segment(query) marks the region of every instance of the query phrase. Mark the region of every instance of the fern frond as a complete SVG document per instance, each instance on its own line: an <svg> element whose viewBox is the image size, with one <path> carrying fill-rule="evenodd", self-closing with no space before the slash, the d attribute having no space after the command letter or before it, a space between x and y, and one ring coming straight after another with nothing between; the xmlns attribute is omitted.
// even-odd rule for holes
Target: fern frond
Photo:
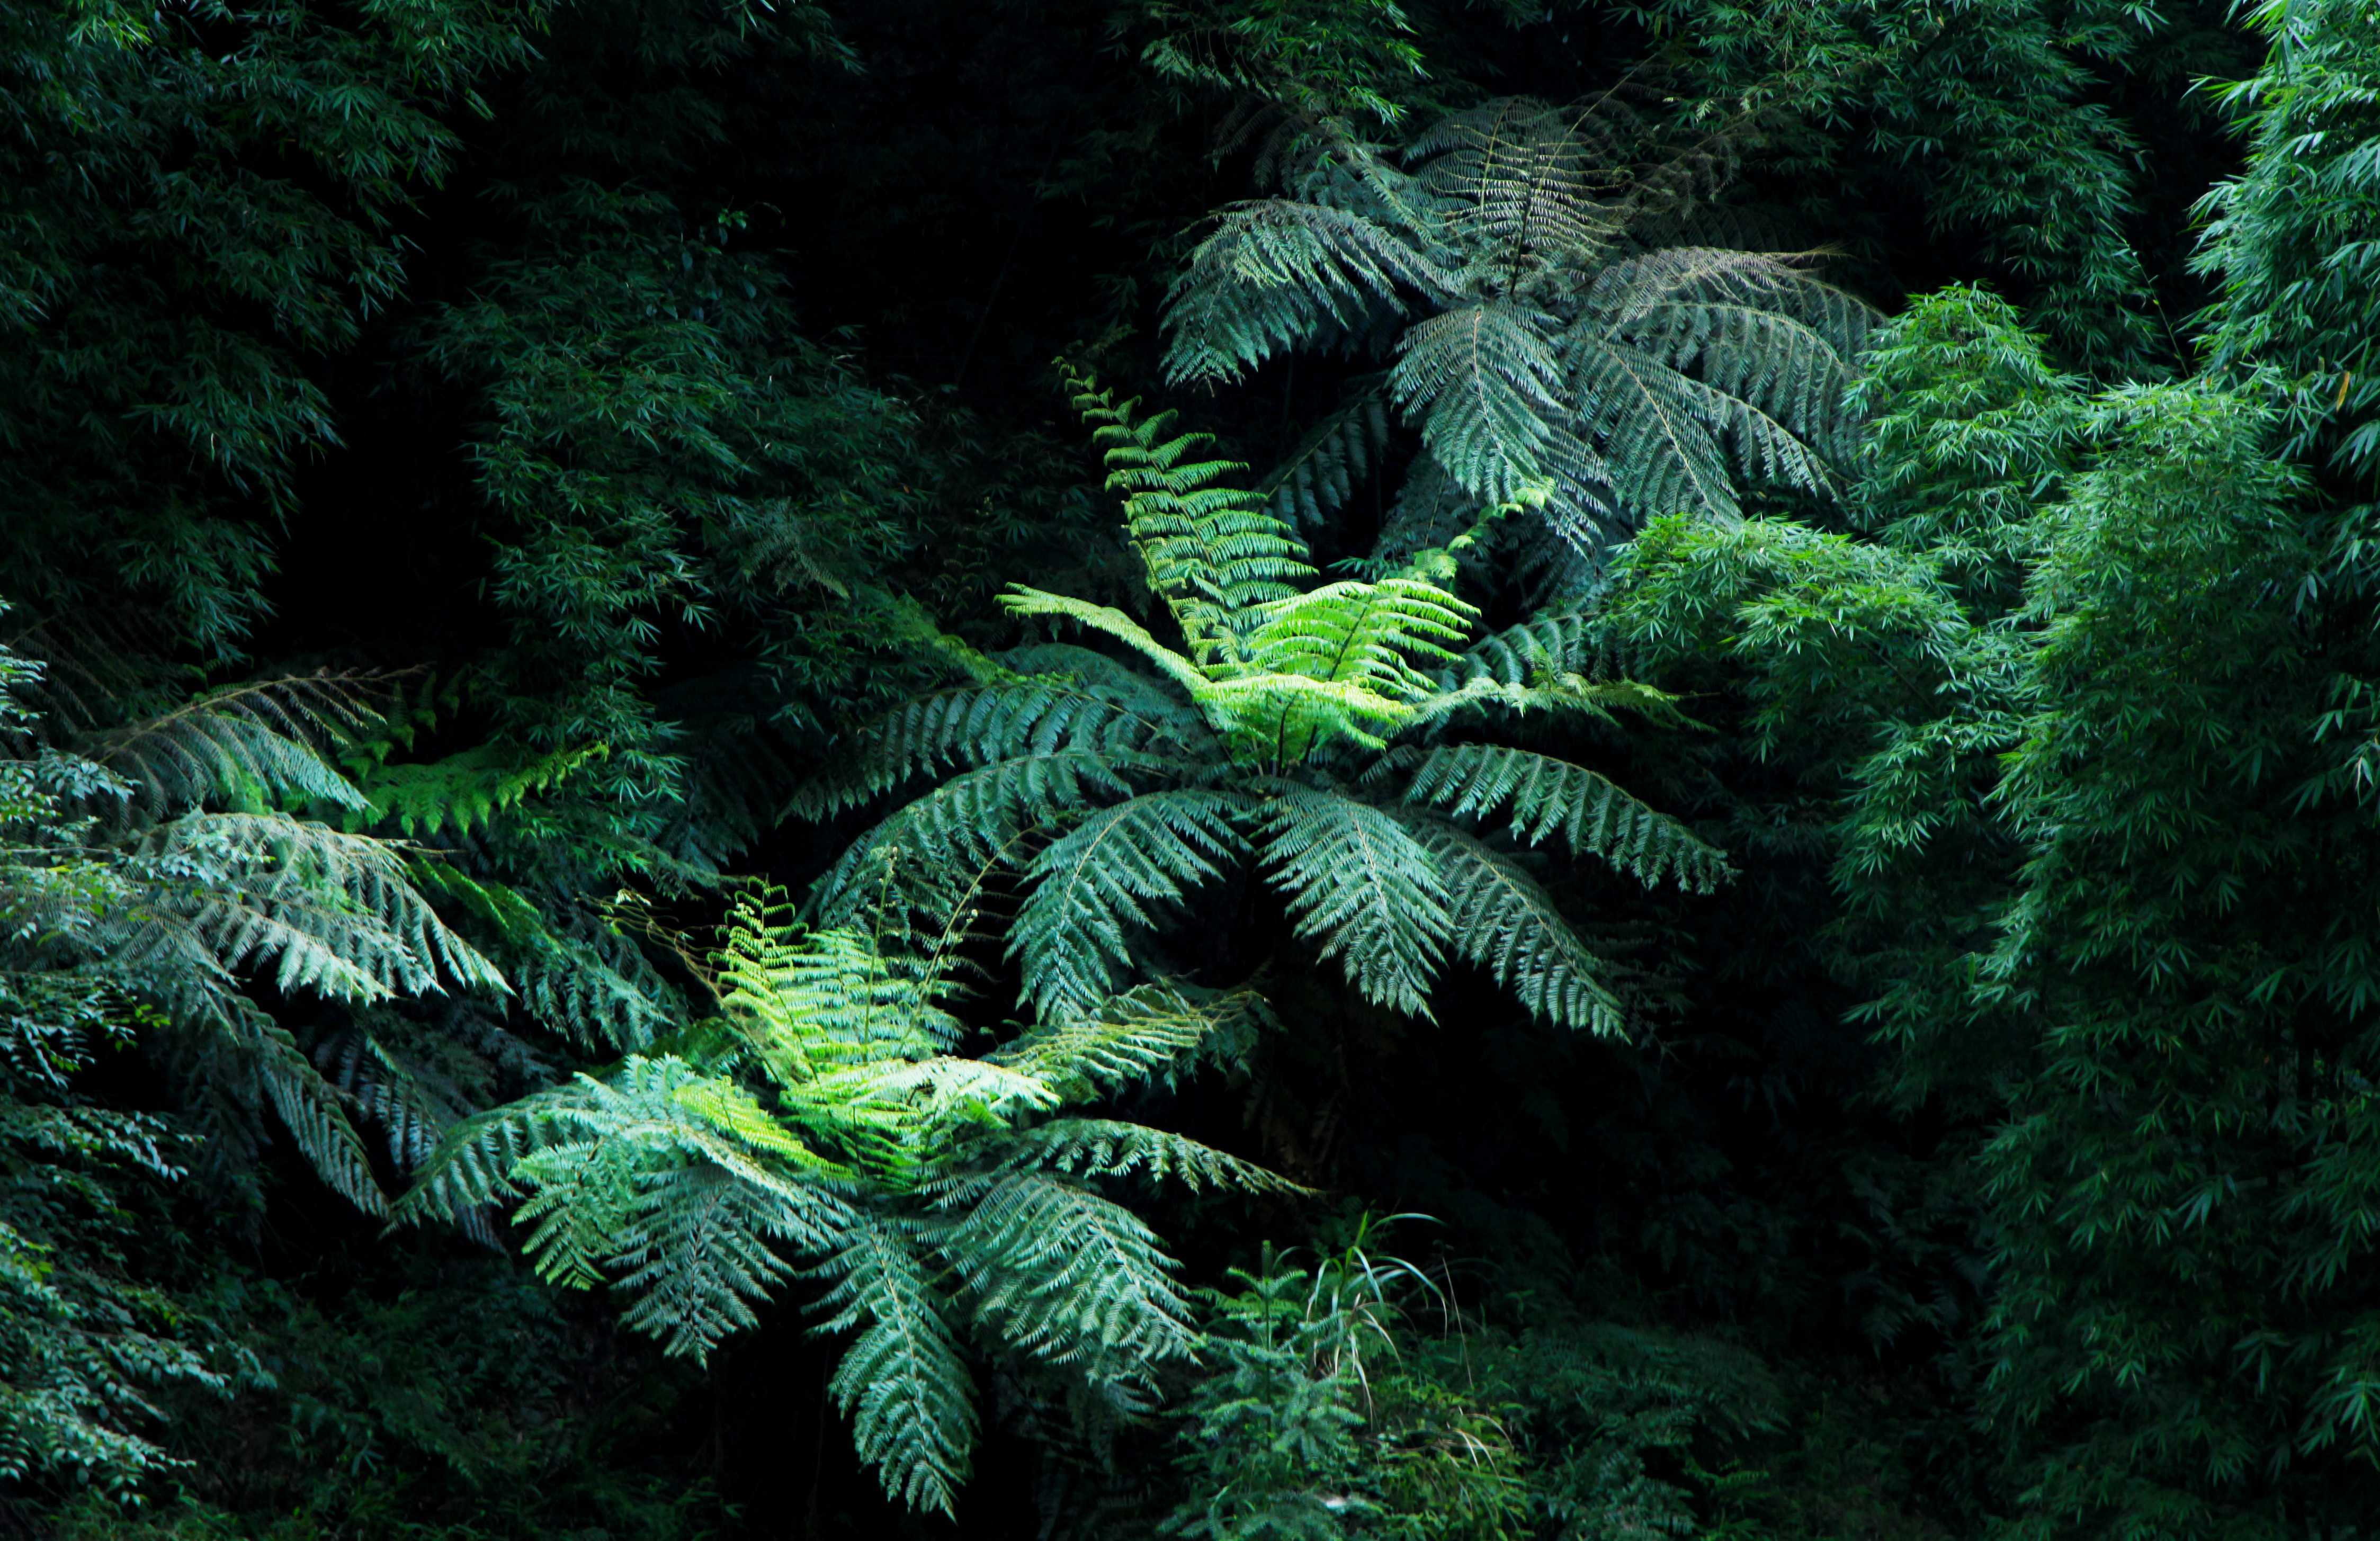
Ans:
<svg viewBox="0 0 2380 1541"><path fill-rule="evenodd" d="M995 1171L1046 1170L1074 1179L1139 1177L1154 1182L1175 1182L1196 1192L1208 1188L1255 1193L1296 1193L1307 1190L1263 1168L1180 1135L1142 1125L1108 1120L1073 1118L1053 1120L988 1141Z"/></svg>
<svg viewBox="0 0 2380 1541"><path fill-rule="evenodd" d="M916 1507L953 1514L956 1494L969 1474L977 1426L970 1377L945 1315L950 1305L931 1281L909 1235L892 1217L859 1207L839 1245L811 1275L833 1280L820 1305L832 1314L814 1329L823 1334L856 1330L828 1386L841 1412L853 1421L855 1443L863 1460L877 1467L887 1492Z"/></svg>
<svg viewBox="0 0 2380 1541"><path fill-rule="evenodd" d="M1133 936L1153 922L1152 909L1179 903L1192 891L1220 875L1220 864L1239 858L1245 847L1237 824L1250 812L1246 799L1226 793L1174 788L1141 795L1094 814L1038 854L1026 873L1033 891L1015 916L1009 951L1024 964L1026 993L1046 1019L1088 1011L1110 994L1115 979L1131 963Z"/></svg>
<svg viewBox="0 0 2380 1541"><path fill-rule="evenodd" d="M1450 209L1449 221L1463 244L1508 269L1529 258L1582 262L1621 233L1625 214L1598 202L1591 176L1606 169L1591 165L1581 116L1527 99L1504 97L1451 115L1417 138L1407 152L1422 185Z"/></svg>
<svg viewBox="0 0 2380 1541"><path fill-rule="evenodd" d="M1304 673L1267 672L1214 681L1202 689L1197 699L1224 738L1231 758L1241 764L1274 767L1299 764L1314 751L1343 741L1376 750L1409 718L1412 710L1402 698L1379 693L1366 682L1320 680Z"/></svg>
<svg viewBox="0 0 2380 1541"><path fill-rule="evenodd" d="M388 690L386 675L326 673L256 682L212 693L151 720L93 736L79 746L92 759L135 786L129 811L153 820L170 811L213 805L254 811L277 804L316 803L351 813L368 807L365 797L323 752L370 731L382 722L375 701Z"/></svg>
<svg viewBox="0 0 2380 1541"><path fill-rule="evenodd" d="M1006 759L951 777L931 792L896 810L854 843L816 883L811 902L824 925L858 924L872 907L892 903L931 915L953 870L1023 861L1022 837L1051 826L1098 801L1130 795L1114 759L1087 750L1070 749Z"/></svg>
<svg viewBox="0 0 2380 1541"><path fill-rule="evenodd" d="M1108 756L1123 756L1167 735L1198 729L1194 718L1185 725L1178 707L1172 719L1148 714L1132 698L1052 673L954 688L917 698L859 730L840 744L826 771L795 795L787 812L807 819L821 819L874 799L918 774L935 772L954 765L974 767L1025 755L1079 749Z"/></svg>
<svg viewBox="0 0 2380 1541"><path fill-rule="evenodd" d="M370 807L350 820L350 828L392 824L405 836L468 835L485 829L493 819L538 794L552 789L586 762L604 753L600 746L560 751L525 758L499 746L487 743L434 761L374 766L361 775L360 789Z"/></svg>
<svg viewBox="0 0 2380 1541"><path fill-rule="evenodd" d="M1089 1010L1037 1025L983 1058L1046 1084L1065 1102L1081 1102L1153 1079L1171 1085L1184 1062L1212 1039L1234 1035L1248 1016L1262 1010L1260 998L1240 991L1209 1001L1195 1001L1169 984L1143 984L1104 1000Z"/></svg>
<svg viewBox="0 0 2380 1541"><path fill-rule="evenodd" d="M1596 332L1583 330L1565 340L1571 386L1580 421L1607 446L1607 459L1616 469L1611 507L1586 506L1574 511L1582 528L1624 528L1647 518L1679 513L1726 517L1739 509L1727 454L1711 419L1718 396L1658 357Z"/></svg>
<svg viewBox="0 0 2380 1541"><path fill-rule="evenodd" d="M422 1224L437 1219L463 1225L489 1207L517 1199L523 1192L512 1174L522 1159L560 1133L565 1110L584 1100L583 1086L574 1080L469 1116L452 1125L420 1164L412 1184L390 1210L393 1224Z"/></svg>
<svg viewBox="0 0 2380 1541"><path fill-rule="evenodd" d="M1462 957L1487 969L1536 1017L1555 1025L1606 1035L1620 1035L1624 1025L1621 1004L1602 977L1606 965L1578 936L1537 882L1518 863L1460 829L1434 821L1417 831L1419 841L1438 862L1451 897L1450 946Z"/></svg>
<svg viewBox="0 0 2380 1541"><path fill-rule="evenodd" d="M1601 674L1606 648L1595 622L1583 612L1545 612L1522 623L1482 637L1456 661L1445 679L1450 687L1477 676L1517 686L1548 676Z"/></svg>
<svg viewBox="0 0 2380 1541"><path fill-rule="evenodd" d="M1196 663L1163 645L1129 616L1117 609L1014 584L998 597L1000 605L1011 615L1064 619L1110 636L1144 657L1186 692L1196 692L1208 679Z"/></svg>
<svg viewBox="0 0 2380 1541"><path fill-rule="evenodd" d="M1456 818L1486 820L1509 805L1512 832L1534 845L1558 834L1572 855L1593 854L1648 887L1673 879L1682 889L1708 893L1733 873L1722 854L1699 839L1676 819L1652 809L1597 771L1532 751L1491 744L1436 746L1421 758L1404 795L1416 805L1442 809Z"/></svg>
<svg viewBox="0 0 2380 1541"><path fill-rule="evenodd" d="M1558 323L1553 317L1500 298L1460 307L1423 320L1399 339L1400 358L1390 375L1390 387L1406 417L1418 419L1424 443L1435 461L1483 504L1501 504L1546 484L1551 473L1555 419L1568 416L1562 399L1563 368L1548 338Z"/></svg>
<svg viewBox="0 0 2380 1541"><path fill-rule="evenodd" d="M1431 681L1416 665L1417 661L1443 662L1456 656L1447 645L1465 638L1478 611L1440 588L1416 579L1393 577L1369 584L1351 581L1330 584L1261 608L1261 621L1249 637L1252 659L1262 669L1342 683L1360 683L1389 698L1412 698L1430 690Z"/></svg>
<svg viewBox="0 0 2380 1541"><path fill-rule="evenodd" d="M375 1178L365 1144L348 1118L340 1095L278 1025L260 1025L257 1032L240 1035L268 1099L298 1149L326 1183L364 1213L376 1216L385 1214L388 1203Z"/></svg>
<svg viewBox="0 0 2380 1541"><path fill-rule="evenodd" d="M133 848L132 868L157 889L159 907L227 971L269 966L278 989L358 1001L440 990L448 979L468 989L503 992L509 988L495 966L450 928L411 883L404 857L384 843L279 814L194 813L148 831ZM154 935L142 945L161 945L171 939Z"/></svg>
<svg viewBox="0 0 2380 1541"><path fill-rule="evenodd" d="M640 1172L633 1207L610 1238L605 1264L619 1274L619 1288L637 1298L622 1316L623 1324L660 1341L668 1353L702 1362L722 1338L759 1322L752 1308L795 1271L770 1244L778 1242L815 1254L848 1224L849 1207L835 1196L808 1185L787 1192L759 1187L715 1165L686 1161Z"/></svg>
<svg viewBox="0 0 2380 1541"><path fill-rule="evenodd" d="M1211 438L1200 432L1164 437L1174 415L1169 410L1135 421L1136 400L1117 403L1088 376L1074 376L1075 406L1095 427L1094 440L1106 447L1109 489L1124 492L1126 528L1144 563L1148 588L1171 609L1195 660L1208 666L1236 654L1232 639L1253 607L1291 595L1313 572L1307 552L1285 523L1264 509L1261 499L1229 483L1245 467L1236 462L1188 459ZM1142 644L1118 632L1131 646Z"/></svg>
<svg viewBox="0 0 2380 1541"><path fill-rule="evenodd" d="M781 1084L795 1085L837 1069L913 1060L946 1050L961 1037L961 1024L939 1004L939 981L894 965L868 936L850 928L804 929L788 910L766 893L743 899L732 916L719 961L721 1006Z"/></svg>
<svg viewBox="0 0 2380 1541"><path fill-rule="evenodd" d="M1318 528L1348 504L1358 486L1378 470L1390 444L1390 416L1377 387L1363 391L1352 403L1323 419L1258 486L1256 492L1268 514L1292 528Z"/></svg>
<svg viewBox="0 0 2380 1541"><path fill-rule="evenodd" d="M1308 342L1319 332L1360 337L1406 312L1403 291L1439 297L1458 292L1460 281L1401 232L1365 214L1326 204L1276 200L1242 202L1222 211L1169 293L1163 325L1171 337L1166 358L1167 376L1176 383L1235 380L1284 348Z"/></svg>
<svg viewBox="0 0 2380 1541"><path fill-rule="evenodd" d="M1144 1222L1115 1202L1042 1171L1010 1171L965 1195L964 1207L934 1243L967 1287L978 1317L1020 1350L1050 1362L1075 1365L1097 1385L1146 1386L1155 1365L1194 1356L1198 1338L1173 1261Z"/></svg>
<svg viewBox="0 0 2380 1541"><path fill-rule="evenodd" d="M1366 999L1427 1020L1428 996L1451 928L1446 892L1430 855L1386 812L1344 796L1291 784L1283 787L1265 808L1262 858L1269 880L1284 896L1296 936L1318 942L1323 959L1337 957L1347 977Z"/></svg>

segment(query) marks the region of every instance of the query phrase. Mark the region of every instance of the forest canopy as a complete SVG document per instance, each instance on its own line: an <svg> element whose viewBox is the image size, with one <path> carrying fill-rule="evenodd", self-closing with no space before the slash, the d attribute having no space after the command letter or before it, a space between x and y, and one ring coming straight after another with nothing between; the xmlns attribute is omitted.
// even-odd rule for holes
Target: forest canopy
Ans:
<svg viewBox="0 0 2380 1541"><path fill-rule="evenodd" d="M2380 6L2372 2L1381 0L42 0L0 15L0 1530L55 1541L676 1541L882 1535L1240 1541L2370 1541L2380 1487Z"/></svg>

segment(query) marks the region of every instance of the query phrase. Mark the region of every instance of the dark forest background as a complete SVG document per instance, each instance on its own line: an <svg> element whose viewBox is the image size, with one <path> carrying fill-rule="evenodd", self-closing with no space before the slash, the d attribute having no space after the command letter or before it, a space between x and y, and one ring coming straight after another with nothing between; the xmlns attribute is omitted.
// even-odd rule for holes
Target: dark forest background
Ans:
<svg viewBox="0 0 2380 1541"><path fill-rule="evenodd" d="M36 0L0 12L0 1533L47 1537L643 1541L777 1536L2363 1538L2380 1533L2380 1131L2371 507L2380 394L2380 14L2369 3L1330 1ZM1273 748L1208 686L1264 663L1249 608L1336 582L1284 648L1364 634L1379 697L1269 706ZM1038 855L1106 816L1065 774L1173 801L1083 857L1088 910L1050 920ZM1689 382L1631 409L1573 358L1614 337ZM951 777L1039 755L939 826L878 822ZM1435 315L1513 325L1417 383ZM1173 690L1126 623L1211 676ZM1670 407L1706 423L1679 450L1644 425ZM814 1080L840 1054L893 1081Z"/></svg>

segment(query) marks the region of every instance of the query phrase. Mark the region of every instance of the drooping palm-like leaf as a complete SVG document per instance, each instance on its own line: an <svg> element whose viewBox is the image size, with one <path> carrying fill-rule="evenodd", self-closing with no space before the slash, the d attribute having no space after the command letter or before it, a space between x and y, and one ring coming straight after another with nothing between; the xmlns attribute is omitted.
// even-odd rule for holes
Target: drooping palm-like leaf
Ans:
<svg viewBox="0 0 2380 1541"><path fill-rule="evenodd" d="M1414 140L1402 153L1314 132L1281 165L1281 195L1224 208L1172 287L1169 370L1180 382L1230 380L1280 354L1320 348L1372 355L1388 367L1384 391L1422 441L1399 502L1404 518L1426 518L1450 494L1477 513L1533 490L1544 518L1589 564L1651 516L1735 511L1741 475L1812 492L1831 489L1830 464L1849 448L1842 394L1872 314L1864 305L1815 278L1803 256L1666 242L1656 224L1677 227L1683 187L1708 157L1695 151L1642 170L1649 146L1614 101L1580 112L1506 98L1451 115ZM1362 394L1268 481L1275 510L1313 521L1342 504L1382 457L1353 426L1374 395Z"/></svg>
<svg viewBox="0 0 2380 1541"><path fill-rule="evenodd" d="M1186 648L1118 610L1021 588L1004 597L1012 614L1076 627L1116 651L1040 642L983 662L981 682L905 707L853 736L835 769L797 805L822 813L905 789L902 802L817 886L811 903L821 922L844 923L868 905L898 916L905 936L979 934L987 909L1008 910L1007 950L1042 1021L1057 1028L1109 994L1142 963L1149 939L1253 877L1277 892L1292 931L1371 1002L1424 1016L1437 974L1450 953L1487 968L1546 1021L1597 1031L1616 1031L1622 1013L1597 961L1529 870L1529 846L1597 860L1638 883L1707 891L1729 874L1720 854L1594 769L1494 737L1495 727L1536 715L1609 723L1619 710L1675 719L1667 697L1604 672L1582 618L1555 614L1462 648L1475 612L1415 570L1367 581L1315 582L1302 545L1256 498L1220 484L1233 467L1082 380L1076 403L1099 430L1151 583Z"/></svg>

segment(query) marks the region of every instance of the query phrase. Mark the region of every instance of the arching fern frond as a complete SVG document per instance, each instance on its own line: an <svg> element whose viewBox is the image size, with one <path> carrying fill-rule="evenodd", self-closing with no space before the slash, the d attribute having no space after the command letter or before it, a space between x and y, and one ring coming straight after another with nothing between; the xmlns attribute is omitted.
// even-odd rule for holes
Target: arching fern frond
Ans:
<svg viewBox="0 0 2380 1541"><path fill-rule="evenodd" d="M1278 353L1323 334L1363 337L1407 313L1407 293L1439 297L1457 290L1459 282L1398 230L1363 212L1322 203L1274 200L1242 202L1220 212L1215 229L1199 243L1168 297L1164 325L1175 337L1167 359L1170 376L1178 382L1235 380Z"/></svg>
<svg viewBox="0 0 2380 1541"><path fill-rule="evenodd" d="M991 1139L986 1146L995 1171L1048 1170L1072 1178L1133 1178L1178 1183L1195 1192L1208 1188L1258 1193L1306 1191L1277 1174L1181 1135L1139 1124L1100 1119L1062 1118Z"/></svg>
<svg viewBox="0 0 2380 1541"><path fill-rule="evenodd" d="M890 904L932 916L953 872L993 864L1020 866L1030 854L1023 837L1059 823L1099 802L1131 795L1111 757L1079 748L1020 756L962 772L897 810L849 847L815 886L811 900L820 919L829 926L862 923L875 906Z"/></svg>
<svg viewBox="0 0 2380 1541"><path fill-rule="evenodd" d="M1027 991L1046 1018L1079 1014L1108 996L1131 960L1131 940L1154 921L1153 910L1182 902L1194 890L1220 876L1220 864L1236 859L1245 845L1237 824L1249 811L1244 800L1227 794L1178 787L1142 795L1092 814L1038 855L1026 874L1033 891L1015 916L1009 951L1024 964Z"/></svg>
<svg viewBox="0 0 2380 1541"><path fill-rule="evenodd" d="M370 807L349 819L350 829L390 824L404 836L467 835L485 829L492 820L534 795L553 789L580 766L602 753L598 746L525 757L495 745L480 745L434 761L374 765L360 774L359 786Z"/></svg>
<svg viewBox="0 0 2380 1541"><path fill-rule="evenodd" d="M1487 820L1509 807L1513 834L1534 844L1558 835L1572 855L1593 854L1649 887L1670 879L1691 891L1708 892L1731 873L1722 855L1670 817L1651 808L1597 771L1530 750L1493 745L1455 745L1434 748L1422 758L1405 789L1408 800L1463 818Z"/></svg>
<svg viewBox="0 0 2380 1541"><path fill-rule="evenodd" d="M1263 1010L1262 999L1244 990L1208 1000L1194 1000L1169 984L1143 984L1104 1001L1092 1010L1046 1022L986 1055L986 1060L1048 1084L1064 1102L1084 1102L1137 1083L1155 1081L1170 1086L1200 1049L1218 1038L1236 1038Z"/></svg>
<svg viewBox="0 0 2380 1541"><path fill-rule="evenodd" d="M1400 358L1390 375L1390 387L1406 416L1419 422L1422 439L1435 461L1481 504L1503 503L1549 480L1554 424L1564 417L1562 365L1548 337L1554 318L1501 298L1450 309L1414 325L1399 342Z"/></svg>
<svg viewBox="0 0 2380 1541"><path fill-rule="evenodd" d="M1287 785L1266 810L1262 859L1271 882L1284 894L1296 935L1317 942L1324 959L1337 957L1347 977L1366 1000L1427 1019L1428 997L1450 930L1445 891L1434 863L1390 815L1362 802Z"/></svg>
<svg viewBox="0 0 2380 1541"><path fill-rule="evenodd" d="M348 813L366 807L364 796L324 753L373 729L382 721L377 702L389 692L386 675L326 673L256 682L211 693L152 719L90 736L76 746L134 788L127 813L152 820L171 811L212 806L258 812L269 807L318 804Z"/></svg>
<svg viewBox="0 0 2380 1541"><path fill-rule="evenodd" d="M1096 1388L1150 1387L1158 1365L1194 1356L1197 1337L1174 1263L1145 1222L1112 1200L1044 1172L1015 1170L992 1178L978 1192L965 1183L952 1225L935 1237L936 1247L966 1282L978 1317L1008 1342L1039 1358L1078 1365Z"/></svg>
<svg viewBox="0 0 2380 1541"><path fill-rule="evenodd" d="M1450 945L1460 957L1486 968L1536 1017L1556 1025L1610 1036L1622 1031L1621 1005L1604 979L1605 965L1580 938L1540 885L1518 863L1456 827L1434 822L1419 828L1416 837L1439 866L1451 895Z"/></svg>
<svg viewBox="0 0 2380 1541"><path fill-rule="evenodd" d="M884 1472L886 1486L913 1507L953 1513L957 1492L968 1478L977 1425L970 1375L945 1315L952 1307L934 1285L908 1232L895 1218L857 1207L840 1244L811 1276L832 1281L819 1304L829 1316L814 1329L821 1333L856 1332L828 1385L839 1409L852 1423L859 1453Z"/></svg>

